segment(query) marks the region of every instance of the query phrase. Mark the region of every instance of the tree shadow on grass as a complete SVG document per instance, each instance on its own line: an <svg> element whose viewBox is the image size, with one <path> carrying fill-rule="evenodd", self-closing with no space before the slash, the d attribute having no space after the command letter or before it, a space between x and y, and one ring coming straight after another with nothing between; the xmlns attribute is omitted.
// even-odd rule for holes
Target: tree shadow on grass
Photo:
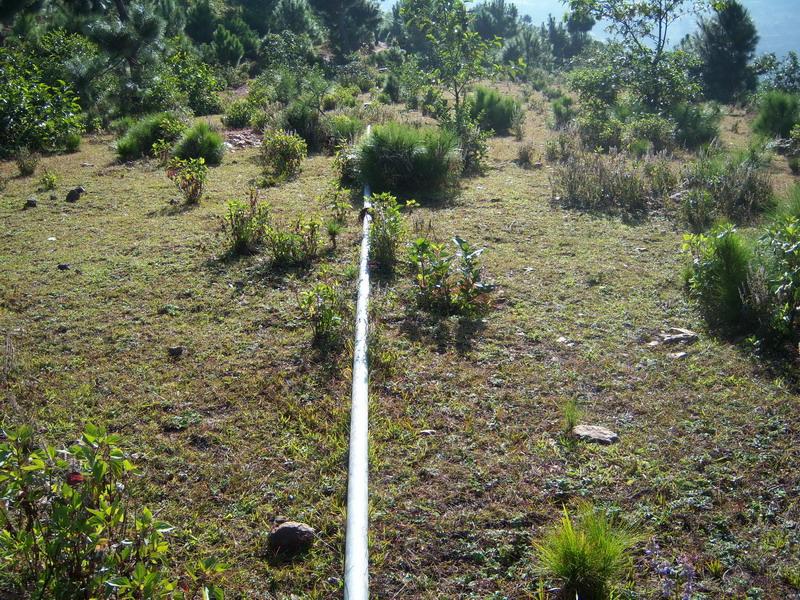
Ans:
<svg viewBox="0 0 800 600"><path fill-rule="evenodd" d="M199 203L192 203L176 201L166 206L156 210L150 211L145 215L149 218L172 216L178 216L195 210L199 205Z"/></svg>

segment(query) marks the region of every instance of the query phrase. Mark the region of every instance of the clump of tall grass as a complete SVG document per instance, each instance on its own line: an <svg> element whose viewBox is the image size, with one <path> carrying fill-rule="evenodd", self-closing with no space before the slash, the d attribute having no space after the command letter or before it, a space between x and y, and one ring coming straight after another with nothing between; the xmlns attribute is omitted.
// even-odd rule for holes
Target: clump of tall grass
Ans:
<svg viewBox="0 0 800 600"><path fill-rule="evenodd" d="M357 150L361 179L378 192L388 191L397 194L428 194L440 192L454 185L461 170L461 163L457 137L454 133L444 129L420 128L394 123L374 127L371 134L362 140Z"/></svg>
<svg viewBox="0 0 800 600"><path fill-rule="evenodd" d="M225 149L223 138L209 123L200 121L186 131L176 145L173 151L174 156L185 160L203 158L208 165L215 166L221 164Z"/></svg>
<svg viewBox="0 0 800 600"><path fill-rule="evenodd" d="M772 206L774 202L770 178L766 169L771 159L763 149L755 147L748 150L732 154L721 153L712 148L700 153L699 157L685 172L686 187L707 190L714 199L714 210L718 218L724 217L738 223L748 222Z"/></svg>
<svg viewBox="0 0 800 600"><path fill-rule="evenodd" d="M123 136L117 141L116 148L118 157L125 161L134 160L148 155L152 148L153 144L161 140L173 142L179 138L186 128L184 120L172 113L164 112L146 116L128 126Z"/></svg>
<svg viewBox="0 0 800 600"><path fill-rule="evenodd" d="M502 94L494 89L482 86L477 86L474 93L471 97L470 115L472 119L477 120L482 129L490 129L500 135L505 134L514 126L515 117L520 111L520 102L511 96Z"/></svg>
<svg viewBox="0 0 800 600"><path fill-rule="evenodd" d="M549 531L536 546L540 573L544 576L556 579L562 584L561 597L570 599L578 597L582 600L607 600L617 584L632 563L630 551L638 538L625 527L620 526L589 504L580 504L574 517L565 509L559 523Z"/></svg>
<svg viewBox="0 0 800 600"><path fill-rule="evenodd" d="M580 152L570 157L562 164L555 167L552 178L553 201L564 207L583 210L625 214L633 214L645 212L647 208L648 192L644 178L634 167L627 165L623 157L617 153L606 156L594 153Z"/></svg>

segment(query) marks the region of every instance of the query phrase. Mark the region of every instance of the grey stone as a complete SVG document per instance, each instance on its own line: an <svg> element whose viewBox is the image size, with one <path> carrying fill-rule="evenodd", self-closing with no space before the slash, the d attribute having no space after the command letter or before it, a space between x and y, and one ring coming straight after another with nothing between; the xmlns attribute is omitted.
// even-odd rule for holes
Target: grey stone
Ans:
<svg viewBox="0 0 800 600"><path fill-rule="evenodd" d="M305 523L289 521L275 525L271 531L268 538L268 548L271 553L275 555L280 555L288 557L294 556L308 550L313 544L316 534L315 530Z"/></svg>
<svg viewBox="0 0 800 600"><path fill-rule="evenodd" d="M602 426L586 425L578 425L573 428L572 432L574 436L583 441L592 442L607 445L615 443L619 440L618 435L614 432Z"/></svg>

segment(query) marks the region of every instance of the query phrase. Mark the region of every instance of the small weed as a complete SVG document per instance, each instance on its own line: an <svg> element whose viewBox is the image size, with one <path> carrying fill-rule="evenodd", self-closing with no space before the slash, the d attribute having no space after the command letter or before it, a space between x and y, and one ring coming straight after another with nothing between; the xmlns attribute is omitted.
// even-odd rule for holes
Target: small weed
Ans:
<svg viewBox="0 0 800 600"><path fill-rule="evenodd" d="M172 148L172 143L162 138L160 138L151 145L151 155L158 160L160 165L164 165L168 162Z"/></svg>
<svg viewBox="0 0 800 600"><path fill-rule="evenodd" d="M574 399L570 399L562 406L563 428L563 432L565 436L571 436L573 430L579 423L583 413L579 407L577 401Z"/></svg>
<svg viewBox="0 0 800 600"><path fill-rule="evenodd" d="M328 220L325 225L327 234L331 244L333 250L336 250L337 246L337 238L341 233L343 229L343 225L339 221L335 220Z"/></svg>
<svg viewBox="0 0 800 600"><path fill-rule="evenodd" d="M48 191L55 190L57 185L57 176L46 169L40 178L39 183L40 189L44 191Z"/></svg>
<svg viewBox="0 0 800 600"><path fill-rule="evenodd" d="M269 223L270 215L270 209L268 205L259 203L258 192L251 188L247 203L235 200L228 202L228 212L225 219L231 252L239 255L254 252L262 241Z"/></svg>
<svg viewBox="0 0 800 600"><path fill-rule="evenodd" d="M326 283L319 283L310 290L302 294L300 302L301 309L312 327L314 344L318 347L328 349L340 346L344 339L343 331L345 319L345 310L346 304L342 295L338 289Z"/></svg>
<svg viewBox="0 0 800 600"><path fill-rule="evenodd" d="M319 231L322 225L318 218L297 218L287 229L283 230L273 227L267 229L265 239L274 266L281 268L296 267L310 264L318 256L319 246Z"/></svg>
<svg viewBox="0 0 800 600"><path fill-rule="evenodd" d="M381 272L388 273L393 272L397 258L397 252L405 230L405 225L401 212L403 206L399 204L396 198L388 193L384 193L372 196L372 216L370 254L370 259ZM413 207L416 203L412 200L405 204L406 209Z"/></svg>

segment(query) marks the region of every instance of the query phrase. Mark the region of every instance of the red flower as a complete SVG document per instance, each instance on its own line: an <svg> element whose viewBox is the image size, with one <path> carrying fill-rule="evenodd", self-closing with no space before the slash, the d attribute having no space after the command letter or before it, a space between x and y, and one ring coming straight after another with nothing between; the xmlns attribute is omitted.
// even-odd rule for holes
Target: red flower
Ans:
<svg viewBox="0 0 800 600"><path fill-rule="evenodd" d="M78 472L72 472L67 475L66 480L67 484L71 486L75 486L80 484L85 480L84 476Z"/></svg>

